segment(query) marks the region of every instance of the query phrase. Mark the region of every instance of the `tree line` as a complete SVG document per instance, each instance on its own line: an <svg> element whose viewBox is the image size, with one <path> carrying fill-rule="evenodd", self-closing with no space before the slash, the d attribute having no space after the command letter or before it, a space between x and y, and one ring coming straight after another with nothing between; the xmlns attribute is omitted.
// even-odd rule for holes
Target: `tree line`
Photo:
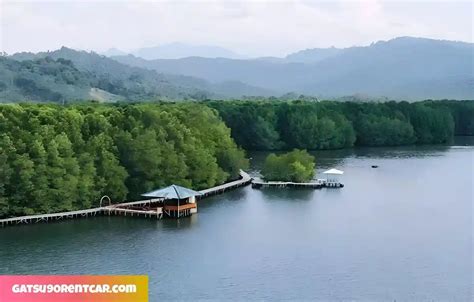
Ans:
<svg viewBox="0 0 474 302"><path fill-rule="evenodd" d="M173 183L197 189L207 188L238 177L239 169L244 169L249 165L242 148L249 150L318 149L332 149L356 146L391 146L396 145L446 143L455 135L474 135L474 101L446 101L363 103L326 101L307 101L220 101L168 103L106 104L83 103L64 106L49 104L0 104L0 218L30 214L64 211L94 207L101 195L108 195L115 201L138 198L140 194Z"/></svg>
<svg viewBox="0 0 474 302"><path fill-rule="evenodd" d="M248 150L277 150L298 148L311 150L324 149L335 149L356 146L392 146L414 144L441 144L450 142L454 135L474 135L474 101L427 101L414 103L402 102L365 103L324 101L267 101L206 101L207 105L217 110L227 125L231 128L233 137L238 145Z"/></svg>
<svg viewBox="0 0 474 302"><path fill-rule="evenodd" d="M230 131L214 110L201 104L193 103L154 103L150 104L126 104L116 105L86 104L65 106L38 104L16 104L0 105L0 218L39 213L47 213L88 208L96 206L101 195L109 195L115 202L137 198L142 193L174 183L195 189L211 187L237 177L239 170L248 164L243 151L237 147L230 135Z"/></svg>

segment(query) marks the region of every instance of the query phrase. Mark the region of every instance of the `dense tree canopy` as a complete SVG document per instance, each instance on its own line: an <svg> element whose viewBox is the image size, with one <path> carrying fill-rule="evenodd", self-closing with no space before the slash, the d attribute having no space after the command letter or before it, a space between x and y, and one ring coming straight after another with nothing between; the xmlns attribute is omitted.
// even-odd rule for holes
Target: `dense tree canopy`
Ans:
<svg viewBox="0 0 474 302"><path fill-rule="evenodd" d="M372 103L299 101L209 101L203 104L192 102L101 105L89 103L64 106L39 104L0 104L0 217L71 210L96 206L98 198L106 193L116 201L136 198L143 192L174 183L198 189L210 187L238 176L239 169L248 165L243 152L235 143L248 150L316 149L332 149L356 146L389 146L393 145L447 143L456 135L474 135L474 101L427 101L418 103L398 102ZM302 181L310 177L309 158L300 150L286 157L270 156L264 172L269 179ZM63 67L70 64L66 61L41 72L62 74L66 83L69 76Z"/></svg>
<svg viewBox="0 0 474 302"><path fill-rule="evenodd" d="M474 101L427 101L419 103L397 102L365 103L325 101L320 102L312 101L255 101L228 101L224 102L212 101L207 102L208 106L216 109L231 129L232 135L238 144L247 150L274 150L300 148L312 150L321 149L335 149L356 146L389 146L413 144L436 144L449 142L454 135L474 135Z"/></svg>
<svg viewBox="0 0 474 302"><path fill-rule="evenodd" d="M246 167L247 163L242 150L237 148L230 135L230 131L213 110L201 104L192 103L174 104L162 104L118 105L79 105L62 107L54 105L27 104L15 105L0 105L0 217L72 210L96 206L99 198L106 194L116 201L137 198L141 193L173 183L199 189L210 187L238 176L239 169Z"/></svg>
<svg viewBox="0 0 474 302"><path fill-rule="evenodd" d="M273 153L267 156L263 168L261 172L264 179L271 181L283 181L302 182L309 181L313 178L315 171L315 159L307 151L296 149L292 151L281 155L277 155Z"/></svg>
<svg viewBox="0 0 474 302"><path fill-rule="evenodd" d="M441 109L446 112L450 112L454 120L454 127L455 135L464 136L474 136L474 101L453 101L445 100L441 101L430 101L424 102L432 108Z"/></svg>

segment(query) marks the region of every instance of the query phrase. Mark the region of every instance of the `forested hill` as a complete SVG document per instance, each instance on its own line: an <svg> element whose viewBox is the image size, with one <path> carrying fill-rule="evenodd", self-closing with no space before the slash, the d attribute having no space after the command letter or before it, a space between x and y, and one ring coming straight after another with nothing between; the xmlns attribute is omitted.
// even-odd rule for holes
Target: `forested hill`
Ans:
<svg viewBox="0 0 474 302"><path fill-rule="evenodd" d="M299 148L312 150L323 149L335 149L356 146L391 146L415 144L440 144L449 143L455 135L474 135L474 101L429 101L413 103L401 102L370 103L293 101L289 102L273 101L241 101L223 102L214 101L206 103L217 110L232 131L232 136L239 145L248 150L275 150Z"/></svg>
<svg viewBox="0 0 474 302"><path fill-rule="evenodd" d="M5 57L0 57L0 102L37 101L61 102L66 100L83 99L96 99L91 96L92 89L95 80L92 75L80 71L73 66L72 62L63 59L55 60L47 58L34 61L25 61L21 62L9 59ZM104 93L104 100L110 100L119 99L118 96Z"/></svg>
<svg viewBox="0 0 474 302"><path fill-rule="evenodd" d="M141 194L166 185L176 184L197 189L208 188L237 177L240 168L245 169L247 164L243 151L238 148L230 136L230 131L214 111L204 105L195 103L122 105L87 104L70 106L35 104L0 104L0 192L0 218L38 213L48 213L96 207L101 196L108 195L115 201L137 198Z"/></svg>
<svg viewBox="0 0 474 302"><path fill-rule="evenodd" d="M81 99L92 99L102 101L113 101L120 100L139 101L157 99L197 99L239 97L246 95L272 95L272 92L235 81L225 81L213 83L195 77L160 73L151 70L129 66L95 53L75 50L64 47L56 51L36 53L18 53L8 57L0 57L0 102L8 102L25 100L46 101L56 102L60 100L70 101ZM67 83L62 80L71 73L79 78L69 77Z"/></svg>
<svg viewBox="0 0 474 302"><path fill-rule="evenodd" d="M196 96L211 96L212 93L204 89L206 82L197 80L190 77L166 76L153 71L127 66L97 54L65 48L52 52L35 54L27 53L20 53L7 58L3 57L0 67L4 78L1 82L12 83L12 87L6 87L21 92L26 91L23 87L16 85L15 81L20 78L25 79L40 89L50 90L67 101L81 99L116 100L125 99L134 101L158 98L184 99ZM68 87L54 85L62 82L63 74L71 72L83 79L89 79L86 83L71 78L67 83ZM29 99L47 101L58 101L46 97L40 93L31 93L24 95ZM89 89L84 93L70 93L78 87ZM1 97L3 101L10 101L7 94ZM18 61L19 64L14 64L13 60ZM20 68L8 68L12 66L17 66ZM25 88L32 90L35 88L27 87ZM102 96L99 92L105 92ZM69 71L64 69L75 69Z"/></svg>
<svg viewBox="0 0 474 302"><path fill-rule="evenodd" d="M436 40L420 38L403 37L386 41L382 41L363 47L353 47L342 49L317 49L302 51L283 58L269 58L241 60L220 58L207 58L193 57L170 60L146 60L132 56L118 56L113 58L123 63L163 72L197 77L210 81L240 81L250 85L275 91L280 94L291 92L328 98L359 94L398 100L449 99L474 99L474 81L473 68L474 44L461 42Z"/></svg>

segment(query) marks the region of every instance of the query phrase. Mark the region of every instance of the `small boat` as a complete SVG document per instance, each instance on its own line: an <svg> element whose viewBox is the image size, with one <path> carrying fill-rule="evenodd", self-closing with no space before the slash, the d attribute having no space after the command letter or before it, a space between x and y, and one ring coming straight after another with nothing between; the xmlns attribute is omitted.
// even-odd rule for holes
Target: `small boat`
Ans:
<svg viewBox="0 0 474 302"><path fill-rule="evenodd" d="M378 168L378 165L373 165L370 167L374 168Z"/></svg>

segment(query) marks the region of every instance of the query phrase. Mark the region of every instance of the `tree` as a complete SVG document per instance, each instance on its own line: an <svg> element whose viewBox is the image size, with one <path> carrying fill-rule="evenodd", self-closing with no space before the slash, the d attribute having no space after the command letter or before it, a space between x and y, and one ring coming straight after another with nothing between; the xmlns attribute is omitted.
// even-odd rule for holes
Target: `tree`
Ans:
<svg viewBox="0 0 474 302"><path fill-rule="evenodd" d="M11 179L13 172L10 162L9 158L13 157L15 151L10 138L5 134L0 135L0 218L10 212L10 209L9 190L8 190L11 185Z"/></svg>
<svg viewBox="0 0 474 302"><path fill-rule="evenodd" d="M309 181L314 177L315 171L315 164L314 157L310 155L307 151L296 149L290 152L280 155L270 154L266 159L261 173L265 180L274 181L283 181L302 182Z"/></svg>

